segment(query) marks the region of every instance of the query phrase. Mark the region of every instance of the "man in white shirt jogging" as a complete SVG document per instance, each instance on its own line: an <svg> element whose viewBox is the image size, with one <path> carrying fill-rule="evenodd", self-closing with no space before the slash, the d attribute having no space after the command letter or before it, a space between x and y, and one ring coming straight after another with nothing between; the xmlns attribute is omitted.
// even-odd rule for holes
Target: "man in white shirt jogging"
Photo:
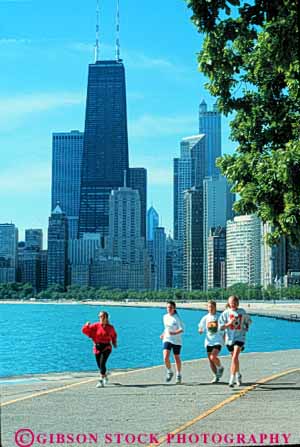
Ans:
<svg viewBox="0 0 300 447"><path fill-rule="evenodd" d="M176 305L174 301L167 301L167 314L164 315L163 319L164 327L164 331L160 337L163 341L163 356L165 365L167 369L166 382L170 382L174 374L171 367L170 356L171 351L173 351L175 361L176 369L176 384L181 384L182 380L181 371L181 364L180 353L182 345L182 340L183 324L177 313L176 309Z"/></svg>

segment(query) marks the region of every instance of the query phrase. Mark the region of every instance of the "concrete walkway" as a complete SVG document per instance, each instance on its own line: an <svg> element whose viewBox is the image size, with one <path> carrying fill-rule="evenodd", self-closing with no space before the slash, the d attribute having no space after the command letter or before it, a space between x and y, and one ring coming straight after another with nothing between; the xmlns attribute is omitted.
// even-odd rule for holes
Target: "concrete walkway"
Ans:
<svg viewBox="0 0 300 447"><path fill-rule="evenodd" d="M242 354L241 366L244 382L243 387L231 389L227 384L230 358L226 355L222 360L225 366L224 381L215 385L208 384L211 378L206 359L185 362L183 366L183 385L165 384L164 377L165 371L162 366L129 371L112 372L109 384L105 388L95 389L98 375L93 373L39 375L2 381L1 390L1 429L3 447L60 446L74 446L88 445L122 447L129 445L179 445L183 446L264 445L300 444L300 350ZM19 436L16 444L15 437L17 431Z"/></svg>

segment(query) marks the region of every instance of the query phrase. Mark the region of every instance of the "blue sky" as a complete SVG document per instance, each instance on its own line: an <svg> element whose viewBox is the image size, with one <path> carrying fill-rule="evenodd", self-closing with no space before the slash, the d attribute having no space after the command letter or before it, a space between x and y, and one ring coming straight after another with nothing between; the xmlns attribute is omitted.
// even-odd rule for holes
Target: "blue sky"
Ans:
<svg viewBox="0 0 300 447"><path fill-rule="evenodd" d="M48 2L37 0L0 0L0 143L1 153L0 176L0 222L13 222L19 227L21 240L25 228L42 228L46 231L50 208L51 170L51 132L69 131L73 129L84 130L84 119L88 64L93 62L96 0L52 0ZM172 174L173 158L179 155L179 145L181 138L198 133L198 106L203 97L211 108L214 101L204 88L205 79L197 70L196 53L200 50L202 38L190 20L191 12L183 0L154 0L149 1L120 0L121 12L121 54L126 70L130 165L148 168L148 207L152 204L156 208L167 231L172 230L173 201L172 192ZM100 58L115 58L115 0L101 0L100 35ZM228 120L222 119L222 143L223 153L232 152L234 145L228 138L229 131Z"/></svg>

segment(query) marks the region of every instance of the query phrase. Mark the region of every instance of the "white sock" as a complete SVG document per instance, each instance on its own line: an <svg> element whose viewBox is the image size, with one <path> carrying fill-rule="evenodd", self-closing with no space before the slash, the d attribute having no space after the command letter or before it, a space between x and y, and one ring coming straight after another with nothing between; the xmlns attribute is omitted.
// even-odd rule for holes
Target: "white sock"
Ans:
<svg viewBox="0 0 300 447"><path fill-rule="evenodd" d="M167 368L167 372L170 373L172 372L172 369L171 368Z"/></svg>
<svg viewBox="0 0 300 447"><path fill-rule="evenodd" d="M228 381L233 382L234 380L234 376L232 373L230 376L230 380Z"/></svg>

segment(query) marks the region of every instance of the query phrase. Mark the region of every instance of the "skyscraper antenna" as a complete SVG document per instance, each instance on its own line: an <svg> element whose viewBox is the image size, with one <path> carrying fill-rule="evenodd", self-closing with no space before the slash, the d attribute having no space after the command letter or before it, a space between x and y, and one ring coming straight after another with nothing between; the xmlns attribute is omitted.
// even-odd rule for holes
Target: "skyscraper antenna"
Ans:
<svg viewBox="0 0 300 447"><path fill-rule="evenodd" d="M96 13L96 34L95 51L95 64L99 59L99 45L100 47L99 38L99 19L100 11L99 0L97 0Z"/></svg>
<svg viewBox="0 0 300 447"><path fill-rule="evenodd" d="M116 61L119 61L120 59L120 21L119 0L117 0L117 4L116 21Z"/></svg>

